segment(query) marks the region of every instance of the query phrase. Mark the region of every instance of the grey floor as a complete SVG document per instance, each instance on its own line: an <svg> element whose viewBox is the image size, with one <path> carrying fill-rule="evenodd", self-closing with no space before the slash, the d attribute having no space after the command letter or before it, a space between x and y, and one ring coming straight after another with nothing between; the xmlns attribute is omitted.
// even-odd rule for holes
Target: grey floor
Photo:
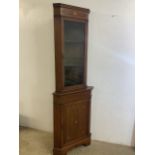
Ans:
<svg viewBox="0 0 155 155"><path fill-rule="evenodd" d="M21 127L20 130L20 155L52 155L52 145L53 147L52 135L51 133L40 131L28 128ZM67 155L134 155L134 149L130 147L119 145L102 142L92 141L92 143L91 145L86 147L82 146L76 148L67 153L69 154Z"/></svg>

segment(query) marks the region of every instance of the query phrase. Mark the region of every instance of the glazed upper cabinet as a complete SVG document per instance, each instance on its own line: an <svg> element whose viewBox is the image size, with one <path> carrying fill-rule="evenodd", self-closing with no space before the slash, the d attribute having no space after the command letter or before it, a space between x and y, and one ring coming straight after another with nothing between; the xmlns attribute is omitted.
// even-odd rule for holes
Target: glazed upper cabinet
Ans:
<svg viewBox="0 0 155 155"><path fill-rule="evenodd" d="M84 84L84 60L85 54L85 24L81 22L78 22L66 20L64 22L64 48L63 55L64 75L64 85L65 87L78 85L83 84Z"/></svg>
<svg viewBox="0 0 155 155"><path fill-rule="evenodd" d="M86 86L86 76L87 52L87 42L88 20L88 16L89 10L87 9L82 9L82 10L76 7L72 7L65 5L59 4L55 4L54 7L55 38L55 48L57 52L56 53L56 72L56 85L57 91L67 90L72 89L78 88L82 88Z"/></svg>
<svg viewBox="0 0 155 155"><path fill-rule="evenodd" d="M54 144L53 155L66 155L68 150L76 146L81 145L89 145L91 137L90 130L91 92L92 88L87 86L87 80L86 76L87 70L87 48L88 26L88 17L89 11L88 9L57 3L54 6L54 21L55 57L56 84L56 90L54 93Z"/></svg>

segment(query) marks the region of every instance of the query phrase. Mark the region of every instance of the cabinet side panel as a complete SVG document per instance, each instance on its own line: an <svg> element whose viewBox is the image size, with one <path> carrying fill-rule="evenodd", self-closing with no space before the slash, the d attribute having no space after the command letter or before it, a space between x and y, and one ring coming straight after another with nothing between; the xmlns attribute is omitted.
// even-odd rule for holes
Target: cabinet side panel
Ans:
<svg viewBox="0 0 155 155"><path fill-rule="evenodd" d="M88 116L89 110L89 100L85 100L87 101L80 102L78 109L79 113L79 119L78 117L79 121L79 132L78 130L79 137L86 136L90 135L89 134L89 122L88 124L89 120L89 116L88 118L89 114Z"/></svg>
<svg viewBox="0 0 155 155"><path fill-rule="evenodd" d="M54 146L55 148L63 146L62 145L62 139L61 141L62 137L62 118L61 113L62 105L57 103L59 102L59 99L58 98L54 96Z"/></svg>
<svg viewBox="0 0 155 155"><path fill-rule="evenodd" d="M54 20L54 26L55 42L55 63L56 79L56 90L61 90L63 87L63 66L62 68L63 64L63 60L62 47L63 49L62 45L63 39L62 41L63 37L62 24L62 19L60 17L56 17L55 15Z"/></svg>

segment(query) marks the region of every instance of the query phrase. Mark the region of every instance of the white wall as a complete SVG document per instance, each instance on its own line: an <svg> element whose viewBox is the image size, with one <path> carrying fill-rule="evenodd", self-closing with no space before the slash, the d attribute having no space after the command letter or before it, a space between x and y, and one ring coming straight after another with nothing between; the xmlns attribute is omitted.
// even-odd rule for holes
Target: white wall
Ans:
<svg viewBox="0 0 155 155"><path fill-rule="evenodd" d="M93 139L122 144L131 145L134 125L134 0L87 0L84 1L80 0L61 0L57 1L51 0L51 3L47 0L26 0L28 1L21 0L20 7L20 86L20 114L21 116L20 123L24 125L44 130L51 131L53 130L52 103L52 97L51 93L55 90L54 59L53 10L52 5L53 2L58 2L85 7L91 10L89 21L89 35L88 58L88 85L94 86L92 102L92 113L91 130Z"/></svg>
<svg viewBox="0 0 155 155"><path fill-rule="evenodd" d="M54 59L54 51L53 28L53 19L51 7L51 3L47 0L21 0L20 3L20 124L23 125L48 131L52 131L53 126L52 122L53 120L52 107L53 109L52 100L52 94L55 90Z"/></svg>

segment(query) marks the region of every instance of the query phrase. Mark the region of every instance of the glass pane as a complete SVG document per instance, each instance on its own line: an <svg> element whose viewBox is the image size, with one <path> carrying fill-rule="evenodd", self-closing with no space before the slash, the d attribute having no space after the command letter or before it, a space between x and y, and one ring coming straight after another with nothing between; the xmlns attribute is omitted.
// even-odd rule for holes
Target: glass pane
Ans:
<svg viewBox="0 0 155 155"><path fill-rule="evenodd" d="M64 75L64 85L66 86L70 86L74 85L81 84L83 83L84 71L84 44L85 46L84 35L85 27L84 23L69 21L64 21Z"/></svg>

